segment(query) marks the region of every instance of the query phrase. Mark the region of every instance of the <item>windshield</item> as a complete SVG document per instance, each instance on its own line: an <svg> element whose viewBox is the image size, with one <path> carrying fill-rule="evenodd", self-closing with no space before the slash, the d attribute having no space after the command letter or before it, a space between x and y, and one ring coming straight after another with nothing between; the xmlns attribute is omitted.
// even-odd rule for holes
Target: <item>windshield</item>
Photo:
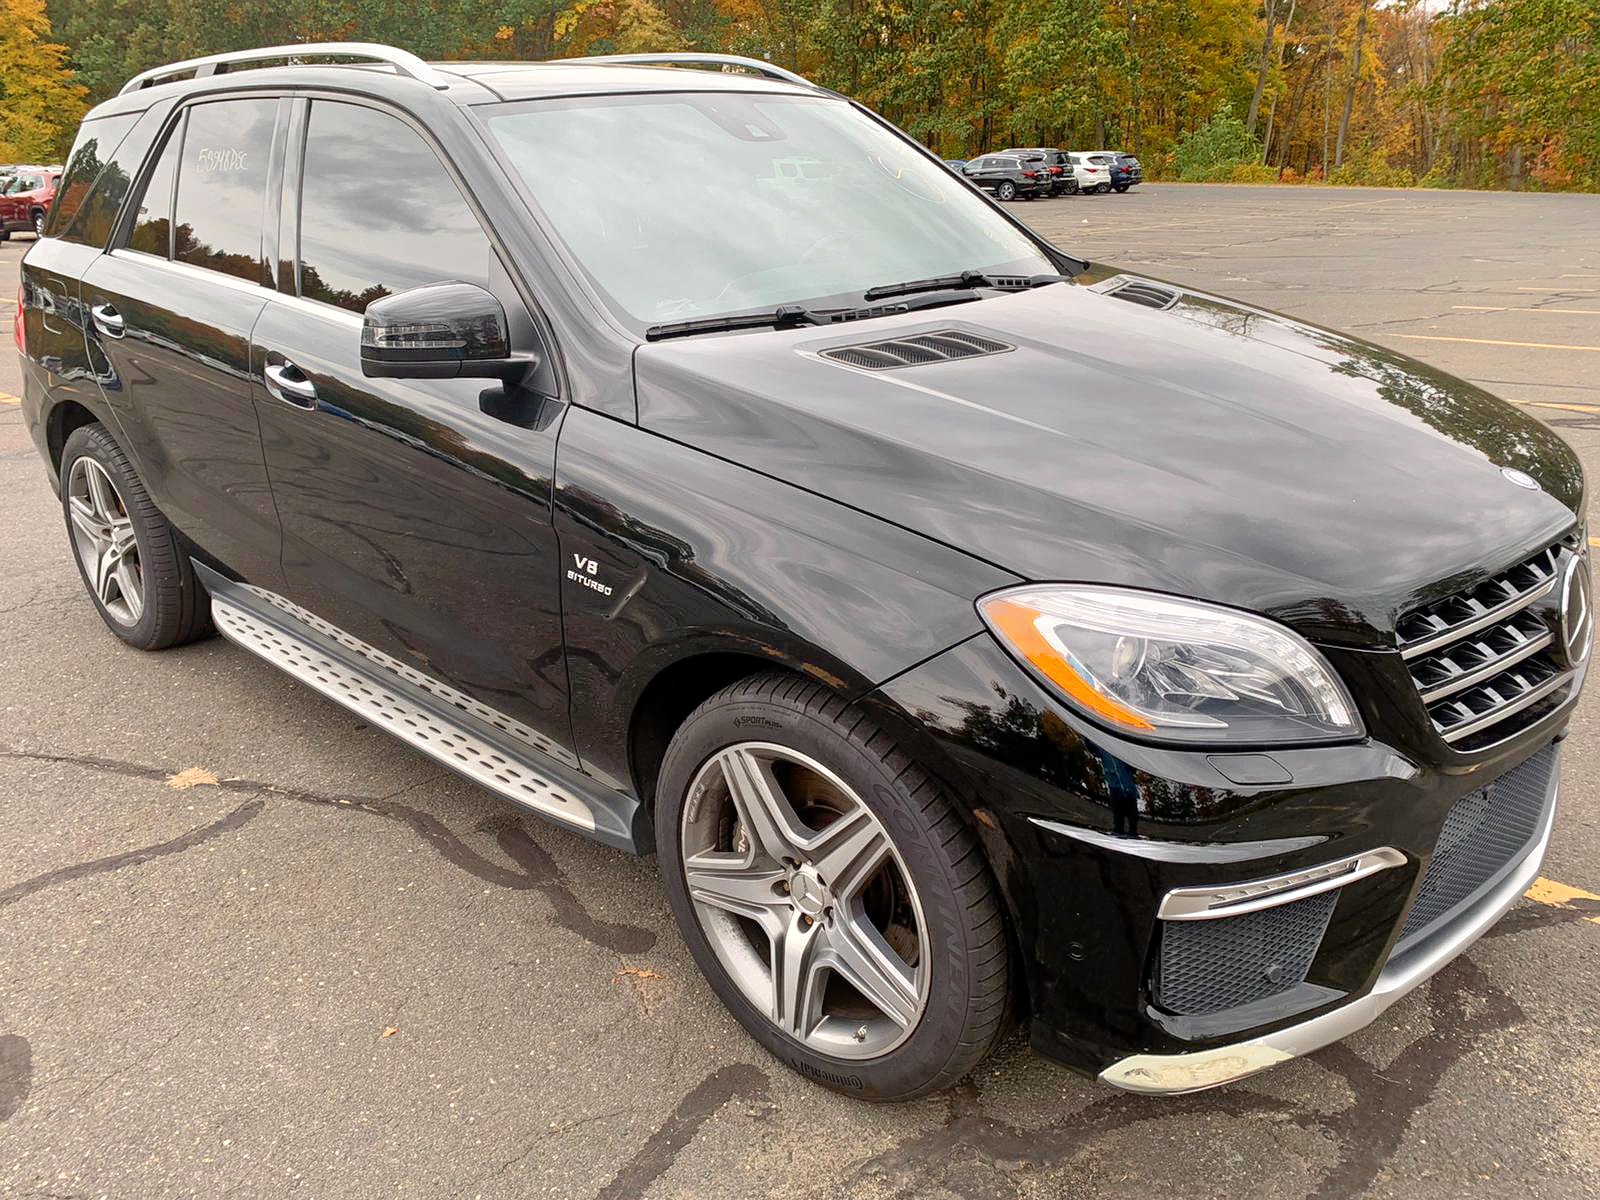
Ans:
<svg viewBox="0 0 1600 1200"><path fill-rule="evenodd" d="M668 93L578 98L498 106L486 111L490 132L555 230L612 304L635 323L650 324L843 297L853 303L875 285L966 271L1032 275L1057 270L1036 245L949 171L845 103L831 98L745 93ZM627 163L626 176L595 164Z"/></svg>

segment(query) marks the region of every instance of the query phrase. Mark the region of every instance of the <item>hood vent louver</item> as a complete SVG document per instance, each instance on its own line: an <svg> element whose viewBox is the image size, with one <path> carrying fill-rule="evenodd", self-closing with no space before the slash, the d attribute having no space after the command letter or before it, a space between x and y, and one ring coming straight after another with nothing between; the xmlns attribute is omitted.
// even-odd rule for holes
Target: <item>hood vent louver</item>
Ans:
<svg viewBox="0 0 1600 1200"><path fill-rule="evenodd" d="M854 367L870 370L886 370L1002 353L1015 348L1006 343L958 330L940 330L912 336L856 345L833 347L820 351L820 356Z"/></svg>
<svg viewBox="0 0 1600 1200"><path fill-rule="evenodd" d="M1177 291L1146 280L1133 279L1108 294L1122 300L1159 310L1165 310L1174 306L1182 295Z"/></svg>

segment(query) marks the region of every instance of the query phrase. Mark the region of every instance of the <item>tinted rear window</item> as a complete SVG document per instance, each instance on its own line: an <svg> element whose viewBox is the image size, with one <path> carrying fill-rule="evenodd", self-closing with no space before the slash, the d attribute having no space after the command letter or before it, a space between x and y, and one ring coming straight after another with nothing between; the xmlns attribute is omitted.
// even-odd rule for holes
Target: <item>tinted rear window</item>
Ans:
<svg viewBox="0 0 1600 1200"><path fill-rule="evenodd" d="M170 257L172 200L177 164L182 152L183 126L181 119L171 132L152 169L137 206L126 244L131 249L165 258Z"/></svg>
<svg viewBox="0 0 1600 1200"><path fill-rule="evenodd" d="M174 259L257 283L262 282L262 226L271 148L278 105L277 98L247 98L197 104L190 110L184 141L175 205Z"/></svg>

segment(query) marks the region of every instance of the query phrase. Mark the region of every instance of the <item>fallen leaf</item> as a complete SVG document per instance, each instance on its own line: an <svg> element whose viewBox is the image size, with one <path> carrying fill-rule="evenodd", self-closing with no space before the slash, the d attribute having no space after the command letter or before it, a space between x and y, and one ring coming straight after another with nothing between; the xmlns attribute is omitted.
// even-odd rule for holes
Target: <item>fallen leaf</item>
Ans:
<svg viewBox="0 0 1600 1200"><path fill-rule="evenodd" d="M217 786L219 782L218 776L213 772L195 765L167 777L165 781L169 787L179 790L183 790L198 786Z"/></svg>
<svg viewBox="0 0 1600 1200"><path fill-rule="evenodd" d="M663 978L662 974L646 968L630 967L625 967L618 970L614 978L620 978L628 976L644 979L658 979Z"/></svg>
<svg viewBox="0 0 1600 1200"><path fill-rule="evenodd" d="M380 1035L380 1039L385 1039L393 1036L399 1032L398 1027L389 1026L384 1029Z"/></svg>

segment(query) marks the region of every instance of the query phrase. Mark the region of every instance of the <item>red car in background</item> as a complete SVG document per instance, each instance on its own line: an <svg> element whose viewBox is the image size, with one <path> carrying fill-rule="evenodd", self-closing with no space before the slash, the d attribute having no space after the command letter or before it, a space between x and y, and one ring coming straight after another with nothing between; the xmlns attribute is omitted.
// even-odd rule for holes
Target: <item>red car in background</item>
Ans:
<svg viewBox="0 0 1600 1200"><path fill-rule="evenodd" d="M62 166L21 166L12 168L13 175L0 194L0 240L4 240L14 232L32 232L37 236L42 236L47 217L59 186L62 175Z"/></svg>

